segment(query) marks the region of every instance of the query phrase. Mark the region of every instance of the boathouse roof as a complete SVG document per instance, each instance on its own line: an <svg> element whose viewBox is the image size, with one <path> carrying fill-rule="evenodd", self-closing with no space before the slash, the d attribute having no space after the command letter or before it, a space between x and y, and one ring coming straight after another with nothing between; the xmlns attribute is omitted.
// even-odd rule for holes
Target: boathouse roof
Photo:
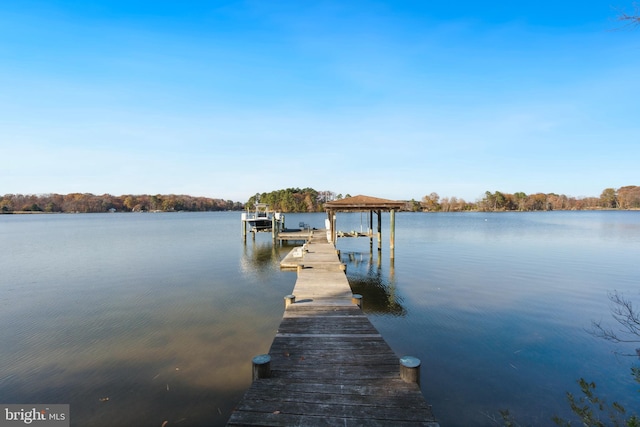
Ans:
<svg viewBox="0 0 640 427"><path fill-rule="evenodd" d="M402 201L398 201L361 195L354 196L329 202L324 204L325 209L337 211L351 211L374 210L384 210L382 211L402 209L406 203Z"/></svg>

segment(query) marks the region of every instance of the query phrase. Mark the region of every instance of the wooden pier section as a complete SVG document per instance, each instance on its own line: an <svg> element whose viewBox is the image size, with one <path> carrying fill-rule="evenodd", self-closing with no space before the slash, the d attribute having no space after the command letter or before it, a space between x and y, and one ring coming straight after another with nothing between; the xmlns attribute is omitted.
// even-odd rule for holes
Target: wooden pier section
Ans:
<svg viewBox="0 0 640 427"><path fill-rule="evenodd" d="M416 382L410 381L419 381L419 369L402 363L403 372L411 371L402 378L400 360L363 313L359 306L360 299L353 295L334 245L327 242L327 230L314 230L299 257L289 254L287 263L297 266L298 276L292 295L285 297L286 306L283 318L268 354L254 358L254 381L230 417L227 426L421 426L438 427L437 423ZM256 368L256 359L263 365Z"/></svg>

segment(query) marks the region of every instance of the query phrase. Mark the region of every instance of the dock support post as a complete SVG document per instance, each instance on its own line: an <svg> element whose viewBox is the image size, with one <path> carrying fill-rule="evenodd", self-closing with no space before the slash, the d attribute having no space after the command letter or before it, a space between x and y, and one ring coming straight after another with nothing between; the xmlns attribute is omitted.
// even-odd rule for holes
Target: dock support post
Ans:
<svg viewBox="0 0 640 427"><path fill-rule="evenodd" d="M370 250L371 255L373 252L373 210L370 210L369 213L369 230Z"/></svg>
<svg viewBox="0 0 640 427"><path fill-rule="evenodd" d="M391 208L390 213L390 238L389 236L390 242L390 258L393 260L395 257L395 210Z"/></svg>
<svg viewBox="0 0 640 427"><path fill-rule="evenodd" d="M337 246L337 232L336 228L337 222L337 218L335 214L335 213L332 212L332 221L331 225L332 233L332 241L335 247L336 244Z"/></svg>
<svg viewBox="0 0 640 427"><path fill-rule="evenodd" d="M353 294L352 297L352 303L356 305L360 308L362 308L362 295L358 294Z"/></svg>
<svg viewBox="0 0 640 427"><path fill-rule="evenodd" d="M420 368L421 362L418 358L411 356L405 356L400 359L400 375L402 379L406 382L411 383L415 383L420 385Z"/></svg>
<svg viewBox="0 0 640 427"><path fill-rule="evenodd" d="M295 303L295 295L291 294L290 295L286 295L284 298L285 305L285 309L289 307L291 305Z"/></svg>
<svg viewBox="0 0 640 427"><path fill-rule="evenodd" d="M381 229L382 227L381 210L377 210L377 230L378 248L378 252L381 252L382 248L382 236Z"/></svg>
<svg viewBox="0 0 640 427"><path fill-rule="evenodd" d="M271 376L271 372L270 365L271 359L270 355L266 354L255 356L252 360L253 382L259 379L268 378Z"/></svg>
<svg viewBox="0 0 640 427"><path fill-rule="evenodd" d="M241 227L242 225L241 231L242 237L244 242L246 242L247 231L246 226L246 213L242 213L241 216Z"/></svg>
<svg viewBox="0 0 640 427"><path fill-rule="evenodd" d="M272 217L272 237L274 241L278 238L277 237L278 232L277 227L278 223L276 219L276 215L274 214Z"/></svg>

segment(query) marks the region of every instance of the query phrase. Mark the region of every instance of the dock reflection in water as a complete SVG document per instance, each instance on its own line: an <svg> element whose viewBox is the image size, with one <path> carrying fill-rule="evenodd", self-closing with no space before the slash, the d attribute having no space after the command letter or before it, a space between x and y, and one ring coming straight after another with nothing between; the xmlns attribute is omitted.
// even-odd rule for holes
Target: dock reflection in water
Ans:
<svg viewBox="0 0 640 427"><path fill-rule="evenodd" d="M243 246L243 256L241 260L243 270L246 272L255 271L267 271L273 268L273 263L278 261L278 249L271 242L256 242L254 241Z"/></svg>
<svg viewBox="0 0 640 427"><path fill-rule="evenodd" d="M396 285L394 275L393 263L388 274L383 271L379 256L375 258L372 253L362 252L347 252L341 254L341 261L347 265L347 276L353 292L363 296L363 311L367 314L377 314L397 316L405 316L407 312L402 303L402 298L396 291Z"/></svg>

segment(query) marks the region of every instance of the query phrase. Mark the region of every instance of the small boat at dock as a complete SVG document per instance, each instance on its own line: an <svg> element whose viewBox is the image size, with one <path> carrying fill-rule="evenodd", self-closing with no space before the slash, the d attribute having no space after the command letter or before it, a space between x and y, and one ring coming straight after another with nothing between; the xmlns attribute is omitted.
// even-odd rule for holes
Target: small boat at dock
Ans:
<svg viewBox="0 0 640 427"><path fill-rule="evenodd" d="M277 213L269 209L268 205L264 203L256 203L254 211L247 212L243 214L243 218L251 227L252 231L261 231L268 230L272 228L274 214L277 220Z"/></svg>

